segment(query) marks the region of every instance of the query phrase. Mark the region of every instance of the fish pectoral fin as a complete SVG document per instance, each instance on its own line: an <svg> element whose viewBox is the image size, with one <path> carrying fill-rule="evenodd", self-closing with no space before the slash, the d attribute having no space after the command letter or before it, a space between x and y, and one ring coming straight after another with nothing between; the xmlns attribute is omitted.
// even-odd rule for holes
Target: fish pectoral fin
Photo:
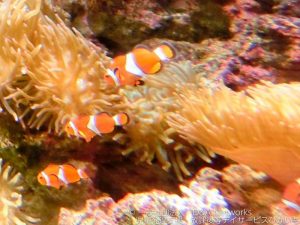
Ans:
<svg viewBox="0 0 300 225"><path fill-rule="evenodd" d="M110 116L111 115L107 112L101 112L96 115L98 116L102 115L106 115Z"/></svg>
<svg viewBox="0 0 300 225"><path fill-rule="evenodd" d="M49 175L50 183L49 187L50 186L51 186L57 189L60 189L61 183L59 179L56 175L53 174Z"/></svg>
<svg viewBox="0 0 300 225"><path fill-rule="evenodd" d="M64 169L66 169L77 170L75 166L70 163L66 163L62 165Z"/></svg>
<svg viewBox="0 0 300 225"><path fill-rule="evenodd" d="M88 135L81 131L79 131L79 135L80 134L82 138L84 138L86 142L90 142L91 140L94 136Z"/></svg>
<svg viewBox="0 0 300 225"><path fill-rule="evenodd" d="M59 166L60 165L53 163L49 163L51 164L48 164L47 168L51 168Z"/></svg>
<svg viewBox="0 0 300 225"><path fill-rule="evenodd" d="M87 143L89 143L90 142L92 138L90 137L86 137L84 138Z"/></svg>

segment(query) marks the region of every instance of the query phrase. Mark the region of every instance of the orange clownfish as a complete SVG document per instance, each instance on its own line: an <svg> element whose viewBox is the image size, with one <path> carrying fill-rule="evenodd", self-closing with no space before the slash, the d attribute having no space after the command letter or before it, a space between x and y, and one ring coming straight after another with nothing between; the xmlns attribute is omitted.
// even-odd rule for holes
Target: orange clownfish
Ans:
<svg viewBox="0 0 300 225"><path fill-rule="evenodd" d="M175 57L175 52L173 48L170 44L165 43L152 50L142 47L137 47L127 54L118 56L114 58L112 63L105 76L106 82L111 85L121 86L128 85L139 85L143 84L141 78L148 74L156 74L161 70L163 61L167 61Z"/></svg>
<svg viewBox="0 0 300 225"><path fill-rule="evenodd" d="M83 170L75 168L73 165L69 164L58 165L56 164L49 164L46 168L37 175L37 179L40 184L53 187L57 189L58 189L62 186L67 186L68 184L77 182L81 180L82 179L90 179L87 175Z"/></svg>
<svg viewBox="0 0 300 225"><path fill-rule="evenodd" d="M83 138L88 142L95 136L110 133L114 131L116 125L117 126L122 126L128 124L129 120L129 116L125 113L120 113L114 116L110 116L108 113L104 112L96 115L86 116L77 116L79 117L73 119L68 122L65 128L66 134L70 135Z"/></svg>
<svg viewBox="0 0 300 225"><path fill-rule="evenodd" d="M286 209L290 215L296 214L300 213L300 179L299 177L296 181L288 185L284 191L282 201L286 207Z"/></svg>

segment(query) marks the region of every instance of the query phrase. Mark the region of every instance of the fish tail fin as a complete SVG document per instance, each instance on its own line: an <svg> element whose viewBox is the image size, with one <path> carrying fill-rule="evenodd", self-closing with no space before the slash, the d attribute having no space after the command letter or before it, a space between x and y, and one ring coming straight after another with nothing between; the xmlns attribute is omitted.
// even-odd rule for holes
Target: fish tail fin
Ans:
<svg viewBox="0 0 300 225"><path fill-rule="evenodd" d="M123 112L118 114L114 116L113 117L113 118L115 122L116 126L123 126L128 124L129 122L129 117L127 113Z"/></svg>
<svg viewBox="0 0 300 225"><path fill-rule="evenodd" d="M83 179L89 179L89 176L83 171L85 170L79 169L77 171L80 178Z"/></svg>
<svg viewBox="0 0 300 225"><path fill-rule="evenodd" d="M172 44L171 44L168 42L163 42L163 43L154 49L153 52L163 61L167 61L176 57L176 53L175 49Z"/></svg>

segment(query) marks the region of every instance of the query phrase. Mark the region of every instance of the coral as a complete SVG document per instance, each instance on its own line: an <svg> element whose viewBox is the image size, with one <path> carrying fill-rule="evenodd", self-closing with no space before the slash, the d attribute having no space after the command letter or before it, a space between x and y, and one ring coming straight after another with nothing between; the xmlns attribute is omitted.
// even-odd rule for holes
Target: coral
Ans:
<svg viewBox="0 0 300 225"><path fill-rule="evenodd" d="M168 119L169 125L179 132L186 139L200 143L208 147L217 153L265 172L285 185L300 176L300 167L299 130L300 118L299 114L300 106L299 98L300 94L299 89L300 83L282 84L275 85L266 82L266 85L258 85L252 88L248 88L247 91L239 93L234 92L224 87L219 89L217 88L209 90L202 88L196 91L187 90L182 92L179 97L180 110L176 113L173 113Z"/></svg>
<svg viewBox="0 0 300 225"><path fill-rule="evenodd" d="M230 214L227 208L227 204L217 189L209 189L197 185L194 189L183 186L181 188L185 196L181 197L173 194L169 194L159 191L153 191L149 193L143 193L132 195L131 193L117 203L117 206L112 209L112 214L114 215L115 219L118 224L132 224L136 221L142 224L153 224L157 223L162 224L188 224L193 223L200 224L208 221L213 224L217 224L229 218Z"/></svg>
<svg viewBox="0 0 300 225"><path fill-rule="evenodd" d="M14 225L37 224L39 221L39 219L30 216L26 214L26 211L24 211L24 203L22 197L23 186L22 185L22 174L18 173L9 165L5 163L0 158L0 184L1 182L0 189L0 198L1 202L0 209L1 213L0 216L0 220L1 224L6 225Z"/></svg>
<svg viewBox="0 0 300 225"><path fill-rule="evenodd" d="M121 51L128 51L135 45L150 38L167 38L175 40L182 40L196 42L207 37L227 37L229 33L228 29L229 25L229 20L219 5L212 2L204 1L187 1L186 4L179 1L159 1L155 0L139 1L141 0L121 1L93 1L89 0L81 1L70 1L64 0L57 4L64 8L73 16L73 25L87 36L91 37L92 35L96 37L112 51L118 52Z"/></svg>
<svg viewBox="0 0 300 225"><path fill-rule="evenodd" d="M65 208L61 208L60 213L58 225L73 224L83 225L84 224L105 225L117 225L112 217L107 215L106 212L107 208L112 207L115 203L112 198L107 197L103 197L97 200L90 199L86 201L86 205L84 209L80 211L76 211L67 209Z"/></svg>
<svg viewBox="0 0 300 225"><path fill-rule="evenodd" d="M263 80L275 82L299 81L298 73L299 69L299 19L295 16L282 15L284 10L288 10L287 4L292 5L297 4L297 1L292 1L273 6L275 13L265 12L262 6L256 1L247 1L237 0L235 1L230 1L223 6L224 11L226 11L231 20L230 26L231 38L226 40L214 39L205 39L200 44L195 44L180 42L172 42L176 49L178 58L191 60L193 64L197 64L198 72L204 75L208 75L209 79L216 81L220 80L233 90L240 91ZM276 10L274 9L280 6L282 10Z"/></svg>
<svg viewBox="0 0 300 225"><path fill-rule="evenodd" d="M275 10L279 13L283 15L286 15L300 18L300 10L298 6L299 6L300 2L299 0L283 0L279 2L280 4L275 7Z"/></svg>
<svg viewBox="0 0 300 225"><path fill-rule="evenodd" d="M242 1L236 0L225 6L224 9L232 19L230 31L234 34L232 39L225 44L232 52L231 56L225 60L229 63L227 69L222 76L225 83L227 82L231 88L233 87L238 90L259 82L261 79L273 81L274 82L299 81L297 76L299 69L299 46L300 41L299 36L299 19L292 14L286 13L297 1L282 1L277 5L270 3L271 10L263 10L267 7L262 6L264 1L260 4L256 1ZM251 68L257 67L262 72L256 76L252 76ZM242 65L247 65L249 72L249 79L247 71L240 69ZM221 51L220 47L214 48L212 43L210 50ZM225 47L224 42L220 45ZM234 74L235 80L231 79ZM275 13L271 14L272 9ZM223 56L220 60L224 60Z"/></svg>
<svg viewBox="0 0 300 225"><path fill-rule="evenodd" d="M78 211L61 208L60 215L59 224L71 224L76 221L79 224L87 224L93 222L96 224L168 224L193 224L199 224L210 221L212 225L232 217L228 209L228 205L224 198L217 189L212 186L208 180L204 180L206 175L199 174L198 178L186 186L181 185L182 197L175 194L169 194L165 192L156 190L135 194L128 194L122 199L116 202L111 197L101 197L95 200L91 199L86 202L86 207Z"/></svg>
<svg viewBox="0 0 300 225"><path fill-rule="evenodd" d="M129 194L117 201L108 196L87 200L85 207L79 210L74 210L61 207L59 219L59 224L71 224L75 222L80 225L91 223L100 224L176 224L184 225L191 224L230 224L241 224L248 225L253 223L254 219L264 217L271 218L270 205L274 204L280 200L280 192L275 184L263 173L254 171L245 165L240 165L232 164L222 171L218 171L208 167L203 168L196 173L194 178L185 184L179 186L181 191L180 195L174 194L168 194L162 191L156 190L134 194Z"/></svg>

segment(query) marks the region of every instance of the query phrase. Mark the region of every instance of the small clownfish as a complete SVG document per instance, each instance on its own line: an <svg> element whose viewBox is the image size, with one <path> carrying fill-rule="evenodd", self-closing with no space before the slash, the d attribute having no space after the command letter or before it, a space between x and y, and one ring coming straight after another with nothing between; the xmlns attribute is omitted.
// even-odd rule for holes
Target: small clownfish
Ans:
<svg viewBox="0 0 300 225"><path fill-rule="evenodd" d="M292 216L292 215L299 214L300 212L300 178L299 178L294 182L289 184L285 189L283 194L282 201L286 207L286 210L288 214Z"/></svg>
<svg viewBox="0 0 300 225"><path fill-rule="evenodd" d="M113 85L119 86L130 85L143 85L141 78L146 75L158 73L162 67L162 62L167 61L175 57L175 53L174 49L169 43L164 43L153 50L150 50L144 47L137 47L130 52L125 55L121 55L114 58L113 61L104 78L108 84Z"/></svg>
<svg viewBox="0 0 300 225"><path fill-rule="evenodd" d="M58 165L56 164L49 164L46 168L37 175L37 179L40 184L53 187L57 189L59 189L63 186L67 186L68 184L77 182L81 180L82 179L90 179L87 175L83 170L75 168L73 165L69 164Z"/></svg>
<svg viewBox="0 0 300 225"><path fill-rule="evenodd" d="M77 118L70 120L67 124L65 128L66 133L69 135L84 138L86 142L90 142L93 137L97 135L102 136L100 135L105 134L113 132L115 128L115 126L123 126L129 123L129 116L125 113L120 113L114 116L110 116L108 113L104 112L96 115L86 116L78 116Z"/></svg>

